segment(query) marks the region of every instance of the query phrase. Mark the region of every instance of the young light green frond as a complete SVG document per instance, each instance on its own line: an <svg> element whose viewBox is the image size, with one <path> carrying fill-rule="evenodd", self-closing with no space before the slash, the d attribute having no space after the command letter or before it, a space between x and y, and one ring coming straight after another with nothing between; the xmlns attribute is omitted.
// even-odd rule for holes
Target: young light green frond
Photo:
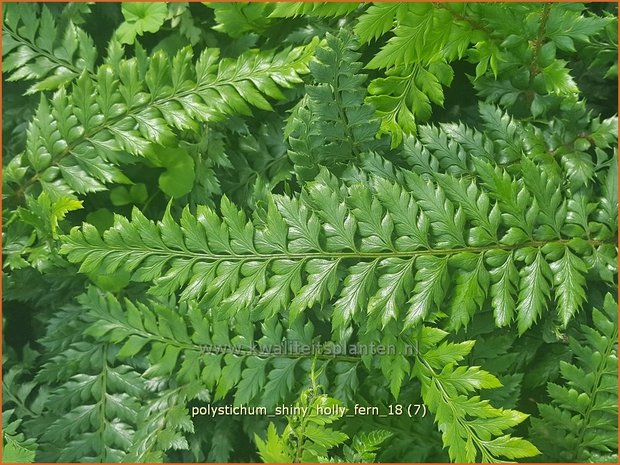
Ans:
<svg viewBox="0 0 620 465"><path fill-rule="evenodd" d="M354 30L362 43L367 43L377 39L394 27L394 21L398 16L407 11L407 6L401 3L374 3L359 18Z"/></svg>
<svg viewBox="0 0 620 465"><path fill-rule="evenodd" d="M118 28L115 32L115 36L122 44L134 44L137 35L142 36L145 32L154 33L158 32L163 25L168 15L168 8L165 3L151 2L134 2L121 5L121 11L125 20Z"/></svg>
<svg viewBox="0 0 620 465"><path fill-rule="evenodd" d="M509 430L527 419L527 415L517 411L493 407L487 400L481 400L478 395L470 397L470 393L483 389L493 389L501 386L499 380L489 373L476 367L459 366L455 364L471 351L473 342L459 344L461 353L455 357L455 345L445 343L437 347L428 343L429 339L437 340L437 336L433 334L436 330L429 328L421 328L418 340L418 350L412 374L420 380L422 387L422 397L427 407L434 416L438 428L442 433L442 439L452 461L461 463L480 462L499 462L509 459L532 457L540 453L534 445L525 439L510 436Z"/></svg>
<svg viewBox="0 0 620 465"><path fill-rule="evenodd" d="M293 459L291 455L292 451L288 450L287 445L284 439L277 434L276 426L272 423L270 423L267 433L266 439L264 440L259 436L255 434L255 440L260 457L266 463L291 463Z"/></svg>
<svg viewBox="0 0 620 465"><path fill-rule="evenodd" d="M377 430L361 435L356 435L348 446L349 435L327 425L337 426L341 418L341 414L324 414L325 409L335 409L343 406L340 401L320 392L316 382L316 374L313 370L310 374L311 384L310 388L301 393L295 405L299 412L288 416L286 426L280 435L273 423L269 423L265 439L255 433L255 439L260 457L265 462L269 463L324 462L343 461L339 458L329 458L330 451L339 445L343 447L344 459L351 461L372 461L375 457L378 446L392 436L390 432L382 430Z"/></svg>
<svg viewBox="0 0 620 465"><path fill-rule="evenodd" d="M444 97L443 86L449 87L454 75L451 67L443 61L437 61L428 65L418 64L396 66L386 71L386 78L376 78L368 86L369 95L365 101L374 106L377 116L381 118L380 134L386 133L392 135L392 148L401 145L403 138L416 132L417 123L424 122L430 118L432 111L432 104L443 106Z"/></svg>
<svg viewBox="0 0 620 465"><path fill-rule="evenodd" d="M448 11L437 8L430 4L409 4L407 13L403 15L394 31L394 35L381 50L372 59L367 66L372 69L390 68L396 66L403 65L407 66L416 63L423 63L427 64L436 60L447 42L451 31L453 18Z"/></svg>
<svg viewBox="0 0 620 465"><path fill-rule="evenodd" d="M214 30L225 33L234 38L238 38L249 32L256 32L261 33L269 26L270 22L269 15L273 12L275 5L267 3L216 2L205 4L210 8L214 10L215 20L218 24L213 27Z"/></svg>
<svg viewBox="0 0 620 465"><path fill-rule="evenodd" d="M374 461L378 450L382 443L392 437L393 433L385 430L377 430L370 432L357 435L353 437L353 442L351 447L345 445L343 449L345 458L348 462L369 462Z"/></svg>
<svg viewBox="0 0 620 465"><path fill-rule="evenodd" d="M21 419L11 420L16 410L11 409L2 411L2 463L32 463L35 459L35 452L37 445L34 440L25 438L24 434L18 431L20 425L22 421Z"/></svg>
<svg viewBox="0 0 620 465"><path fill-rule="evenodd" d="M339 2L290 2L285 3L276 3L273 11L269 16L275 18L292 18L302 16L325 18L342 16L350 13L354 11L358 8L358 4L354 2L347 3Z"/></svg>

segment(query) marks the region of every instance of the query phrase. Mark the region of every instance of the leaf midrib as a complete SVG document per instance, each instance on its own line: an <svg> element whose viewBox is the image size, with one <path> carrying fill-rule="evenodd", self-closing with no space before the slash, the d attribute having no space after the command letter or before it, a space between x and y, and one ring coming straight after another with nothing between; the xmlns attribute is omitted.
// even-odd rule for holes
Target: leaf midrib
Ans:
<svg viewBox="0 0 620 465"><path fill-rule="evenodd" d="M87 250L103 252L121 252L129 254L139 252L143 252L149 255L171 255L173 259L182 257L212 261L266 260L283 259L303 260L308 259L362 259L401 258L415 258L419 256L434 255L445 256L468 252L473 253L484 253L497 250L513 251L529 247L538 248L554 244L566 245L573 239L562 239L554 241L531 241L516 245L495 244L487 246L453 248L449 249L432 249L408 251L363 252L359 251L351 252L328 252L330 251L266 254L257 252L253 254L241 254L237 253L223 254L194 252L188 249L177 249L173 248L157 249L147 247L130 249L121 247L109 246L104 247L89 245ZM588 240L587 243L593 247L612 242L596 240ZM72 241L71 239L63 244L70 245ZM85 247L81 244L76 244L80 247Z"/></svg>

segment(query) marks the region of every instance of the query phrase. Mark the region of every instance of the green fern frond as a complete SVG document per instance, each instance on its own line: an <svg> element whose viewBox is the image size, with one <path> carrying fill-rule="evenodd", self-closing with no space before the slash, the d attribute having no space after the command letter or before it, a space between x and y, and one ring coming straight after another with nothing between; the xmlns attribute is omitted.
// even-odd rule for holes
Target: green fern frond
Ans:
<svg viewBox="0 0 620 465"><path fill-rule="evenodd" d="M185 450L189 448L186 435L194 432L194 425L187 409L188 402L195 399L207 400L205 387L198 381L189 382L180 386L168 386L166 378L154 379L153 384L167 386L154 399L150 399L141 406L137 418L138 427L133 437L133 441L128 453L125 457L126 462L143 463L163 462L164 458L164 453L170 450Z"/></svg>
<svg viewBox="0 0 620 465"><path fill-rule="evenodd" d="M79 300L80 305L73 305L63 309L51 320L49 336L42 341L49 355L47 361L37 375L36 381L55 386L48 398L38 424L32 427L42 430L40 438L41 452L39 460L72 462L82 460L122 461L132 442L137 423L137 414L144 389L144 383L141 377L131 366L117 363L114 358L115 350L112 345L84 338L84 331L93 321L85 311L89 306L88 300L84 297ZM61 324L64 328L56 334L52 330ZM65 445L62 449L55 447L59 442ZM71 334L70 338L64 338L65 333Z"/></svg>
<svg viewBox="0 0 620 465"><path fill-rule="evenodd" d="M244 34L250 32L260 33L265 31L271 22L269 16L273 12L275 5L268 3L222 2L205 3L208 7L213 9L217 25L213 27L214 30L225 33L234 38L238 38Z"/></svg>
<svg viewBox="0 0 620 465"><path fill-rule="evenodd" d="M328 452L336 447L342 446L345 460L352 462L372 462L375 457L377 448L393 434L384 430L376 430L366 434L356 435L349 445L344 442L350 439L348 435L327 425L336 425L341 417L337 414L327 414L323 413L327 408L332 411L341 406L341 402L321 392L316 380L316 374L313 370L310 374L311 382L311 387L302 392L295 406L300 413L289 416L287 424L280 435L273 423L269 424L265 441L258 435L254 435L260 457L265 463L327 462L339 462L343 460L334 456L334 452Z"/></svg>
<svg viewBox="0 0 620 465"><path fill-rule="evenodd" d="M347 445L343 446L344 457L346 461L352 463L367 462L371 462L375 460L379 447L392 436L391 432L384 430L375 430L368 433L359 434L353 437L351 446Z"/></svg>
<svg viewBox="0 0 620 465"><path fill-rule="evenodd" d="M443 87L450 87L454 73L448 63L464 54L474 39L473 29L466 19L467 15L462 12L458 13L443 5L417 4L376 3L369 7L360 18L354 29L362 42L369 42L389 32L393 34L381 49L366 66L371 69L386 69L386 77L374 79L368 87L369 96L365 99L375 107L377 116L381 118L381 133L392 134L392 147L399 146L404 138L416 132L417 124L430 118L432 110L431 104L443 106L444 96Z"/></svg>
<svg viewBox="0 0 620 465"><path fill-rule="evenodd" d="M178 386L172 378L157 375L165 372L164 364L170 364L170 353L174 351L174 345L169 343L168 359L152 370L142 373L135 367L137 359L136 336L132 337L116 328L106 339L100 336L110 331L110 321L113 316L126 319L118 302L111 296L91 288L89 292L80 296L77 303L61 310L50 322L47 337L42 341L50 355L35 379L55 387L45 402L43 413L37 420L28 422L29 429L40 435L42 460L79 461L87 458L118 462L124 460L138 462L161 461L164 453L170 449L187 449L186 434L194 430L186 405L193 399L205 400L205 389L198 377L179 376L184 382ZM137 310L135 306L129 308L131 321L135 322ZM153 329L148 318L154 318L152 313L147 316L147 328L158 333L160 328ZM55 445L59 442L65 444L61 451ZM153 348L155 353L161 345Z"/></svg>
<svg viewBox="0 0 620 465"><path fill-rule="evenodd" d="M354 11L358 8L358 4L354 2L349 3L337 2L289 2L285 3L276 3L273 11L269 16L275 18L291 18L301 16L324 18L342 16L350 13Z"/></svg>
<svg viewBox="0 0 620 465"><path fill-rule="evenodd" d="M317 392L316 388L312 388L301 393L299 401L295 405L305 413L290 416L288 423L281 435L278 435L274 424L270 422L265 442L256 434L255 439L260 457L265 463L328 462L328 451L349 439L345 433L335 430L328 426L339 419L338 415L328 415L320 413L317 408L334 408L341 405L338 400Z"/></svg>
<svg viewBox="0 0 620 465"><path fill-rule="evenodd" d="M403 170L404 185L375 177L367 184L340 185L336 179L325 172L298 196L272 195L265 220L252 222L224 197L219 215L209 207L198 207L195 216L186 207L178 224L168 212L158 224L148 220L135 208L131 221L117 216L114 227L101 236L93 226L87 224L63 238L62 252L84 272L113 273L121 269L131 272L133 280L152 283L151 292L164 296L181 289L181 299L201 298L225 317L241 307L251 310L253 319L266 318L285 311L292 318L318 303L334 302L333 323L346 326L368 311L377 327L385 327L392 319L409 328L433 316L439 307L447 309L449 320L454 327L466 326L473 313L490 299L495 308L498 325L517 319L521 333L542 316L553 293L558 303L557 310L565 323L584 301L579 291L588 268L584 266L606 242L582 236L549 238L545 231L549 220L541 212L527 186L516 182L503 169L486 164L483 170L485 183L452 183L441 177L438 183ZM575 288L570 290L560 283L569 273ZM608 248L601 251L613 260L616 252ZM541 174L545 168L532 164L532 168ZM491 197L498 199L491 208Z"/></svg>
<svg viewBox="0 0 620 465"><path fill-rule="evenodd" d="M590 121L575 118L578 122L568 125L557 119L552 120L544 131L534 131L495 106L480 102L479 111L482 122L482 129L471 128L461 123L442 123L437 126L421 125L418 130L419 139L412 137L405 139L400 157L412 170L420 174L434 176L438 172L460 177L477 177L491 189L496 199L512 205L515 217L519 216L518 211L525 209L516 199L516 193L509 194L509 178L501 179L491 171L504 167L507 173L519 176L530 172L530 159L545 166L547 171L531 178L525 174L529 189L537 198L537 205L545 210L538 213L547 216L545 234L558 235L560 221L567 215L563 231L577 227L566 223L578 225L578 229L583 230L584 215L592 215L590 201L598 198L604 211L600 209L595 215L611 220L609 224L614 226L614 210L607 199L616 202L617 196L612 179L617 170L615 166L616 154L608 149L617 139L617 117L611 117L603 121L595 119ZM560 190L570 191L571 197L567 205L560 205L558 195ZM548 132L564 139L562 144L545 137ZM586 116L586 108L579 104L574 112L578 115ZM598 169L591 146L604 162ZM616 227L611 225L611 230L600 231L601 238L610 233L615 235ZM585 137L592 141L583 147ZM521 216L520 223L525 226L525 217Z"/></svg>
<svg viewBox="0 0 620 465"><path fill-rule="evenodd" d="M599 235L602 237L613 237L617 235L618 231L618 185L616 181L618 177L617 149L614 149L613 156L610 161L610 165L605 175L605 179L602 188L602 196L599 209L595 213L597 219L604 225Z"/></svg>
<svg viewBox="0 0 620 465"><path fill-rule="evenodd" d="M202 314L200 309L195 304L182 305L179 312L157 303L151 307L127 301L124 308L113 296L100 294L92 288L88 295L91 316L95 322L86 333L121 346L116 356L123 361L139 354L146 354L151 365L143 376L155 379L174 379L179 388L196 382L212 391L214 401L221 400L234 390L235 404L246 404L260 400L260 404L272 408L278 402L286 399L297 384L299 371L306 372L309 368L299 362L312 356L309 352L305 354L284 352L282 346L283 325L272 319L262 325L262 336L256 338L252 323L243 319L234 323L224 320L218 320ZM287 337L290 344L302 344L312 347L313 329L309 322L299 333L294 325L290 326ZM355 359L343 363L350 365L360 363ZM320 357L328 361L330 356Z"/></svg>
<svg viewBox="0 0 620 465"><path fill-rule="evenodd" d="M442 106L444 101L443 86L447 87L451 84L454 74L451 67L443 61L436 61L427 66L417 63L409 66L403 65L391 68L386 73L387 78L378 78L372 81L368 87L369 96L365 100L375 107L377 116L381 118L381 133L392 134L392 147L398 147L402 142L403 136L415 133L418 122L427 121L431 115L431 103Z"/></svg>
<svg viewBox="0 0 620 465"><path fill-rule="evenodd" d="M416 63L431 63L440 57L452 34L453 28L459 28L453 22L453 18L448 10L429 4L409 4L405 14L397 10L394 12L402 14L393 31L394 35L387 43L373 58L367 65L372 69L386 69L402 65L407 66ZM469 45L469 38L465 37L465 43Z"/></svg>
<svg viewBox="0 0 620 465"><path fill-rule="evenodd" d="M354 36L345 30L336 36L327 33L325 46L317 48L315 58L308 64L316 85L306 85L306 95L293 110L285 131L290 146L289 155L294 164L298 176L303 180L313 179L318 173L318 165L326 165L334 169L358 157L361 153L378 147L375 136L379 127L373 116L373 109L364 103L364 82L367 76L359 73L363 65L357 60L362 55L357 52L358 44Z"/></svg>
<svg viewBox="0 0 620 465"><path fill-rule="evenodd" d="M3 380L3 462L239 462L412 463L532 461L617 462L617 330L618 218L617 107L606 96L617 70L617 8L614 4L447 2L206 2L137 2L122 3L8 4L3 9ZM340 407L326 415L316 407Z"/></svg>
<svg viewBox="0 0 620 465"><path fill-rule="evenodd" d="M3 73L11 73L7 80L12 81L38 81L27 89L26 94L58 89L76 79L85 70L93 76L97 52L94 42L89 35L70 21L61 28L57 27L57 20L46 6L24 3L7 5L3 10L3 31L2 35Z"/></svg>
<svg viewBox="0 0 620 465"><path fill-rule="evenodd" d="M479 111L483 125L483 129L471 128L463 124L447 123L442 123L437 126L423 125L419 127L419 143L413 138L406 140L403 149L403 156L412 169L421 174L430 174L440 171L456 176L472 175L476 172L476 161L508 165L518 162L526 152L522 140L528 136L519 123L497 107L480 102Z"/></svg>
<svg viewBox="0 0 620 465"><path fill-rule="evenodd" d="M385 3L373 3L359 18L357 23L354 28L356 34L362 43L367 43L377 39L392 29L395 25L395 19L402 21L402 16L408 12L408 5L401 3Z"/></svg>
<svg viewBox="0 0 620 465"><path fill-rule="evenodd" d="M18 433L18 429L22 421L20 419L12 420L15 410L10 409L2 411L2 463L30 463L34 462L35 458L37 443L32 439L26 439L23 433Z"/></svg>
<svg viewBox="0 0 620 465"><path fill-rule="evenodd" d="M617 454L618 402L617 382L618 372L617 343L618 335L617 304L613 296L607 293L602 310L592 309L592 325L583 324L569 333L569 344L576 358L570 362L560 361L560 370L563 380L562 384L550 383L546 386L551 402L537 404L541 418L532 418L531 435L547 457L556 457L569 462L599 461L600 454Z"/></svg>
<svg viewBox="0 0 620 465"><path fill-rule="evenodd" d="M135 2L121 5L121 11L125 21L115 30L115 37L121 44L134 44L137 35L142 36L145 32L154 33L158 32L163 25L168 15L168 8L167 4L159 2Z"/></svg>
<svg viewBox="0 0 620 465"><path fill-rule="evenodd" d="M421 328L419 335L416 360L412 374L419 379L422 385L422 397L425 404L434 416L452 461L464 463L477 462L497 462L534 456L540 453L537 448L528 441L521 438L511 436L507 431L525 420L528 416L515 410L495 408L486 400L481 400L479 396L470 397L469 394L478 390L498 388L502 385L496 377L478 367L466 367L457 365L472 349L473 341L457 343L440 342L447 334L437 328Z"/></svg>
<svg viewBox="0 0 620 465"><path fill-rule="evenodd" d="M143 71L136 58L100 66L95 79L84 72L73 85L70 93L61 88L49 102L43 95L36 114L29 127L25 155L33 174L25 188L38 181L51 196L100 191L110 182L129 182L115 165L125 152L142 156L149 147L166 145L175 142L174 130L197 129L200 122L218 121L229 115L251 113L250 105L266 110L273 108L265 97L283 98L279 87L290 87L302 81L299 75L308 71L307 65L316 42L308 46L284 50L278 53L249 51L236 59L220 59L218 49L205 49L194 66L190 47L183 48L171 61L161 50L149 59Z"/></svg>

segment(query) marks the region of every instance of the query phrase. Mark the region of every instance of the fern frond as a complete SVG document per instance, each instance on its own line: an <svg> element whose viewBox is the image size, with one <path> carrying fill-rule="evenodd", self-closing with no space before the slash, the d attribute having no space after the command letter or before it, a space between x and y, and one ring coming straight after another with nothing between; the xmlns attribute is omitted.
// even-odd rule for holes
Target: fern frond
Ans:
<svg viewBox="0 0 620 465"><path fill-rule="evenodd" d="M569 267L575 283L581 283L587 270L576 258L588 262L603 242L576 237L548 238L537 234L547 219L533 206L523 209L534 196L501 169L488 167L489 191L499 202L491 209L488 195L475 183L450 184L449 188L457 191L456 201L449 199L441 185L410 172L403 172L405 185L373 177L369 184L341 185L325 172L298 196L271 195L266 221L252 222L224 197L221 204L221 216L208 207L198 207L195 216L186 208L177 224L168 212L158 224L148 220L135 208L131 221L117 216L114 227L101 236L93 226L87 224L63 238L62 252L84 272L114 273L121 268L132 273L133 280L153 283L150 291L159 296L182 290L181 299L202 298L224 318L234 309L249 308L255 320L290 311L291 318L317 303L335 302L333 321L342 326L363 317L360 312L367 311L382 328L392 319L407 327L431 317L438 307L446 309L454 327L466 326L471 316L491 295L499 325L517 319L521 333L531 326L547 308L553 282L559 283ZM558 311L566 322L581 304L578 288L568 293L562 284L552 290L558 299ZM605 248L611 261L616 252Z"/></svg>
<svg viewBox="0 0 620 465"><path fill-rule="evenodd" d="M37 444L33 439L26 439L23 433L18 433L18 429L22 421L21 419L11 420L16 410L11 409L2 411L2 463L34 463Z"/></svg>
<svg viewBox="0 0 620 465"><path fill-rule="evenodd" d="M255 439L260 457L265 463L296 462L328 462L328 451L349 439L345 433L331 428L328 426L339 419L339 415L328 415L320 413L317 408L334 408L342 405L338 400L319 393L315 387L301 393L299 401L295 405L305 413L291 416L282 434L278 435L274 424L270 422L265 442L256 434Z"/></svg>
<svg viewBox="0 0 620 465"><path fill-rule="evenodd" d="M138 360L127 356L137 354L136 336L126 338L126 334L116 329L108 338L99 337L109 329L110 315L125 317L117 300L91 287L88 292L78 297L78 304L63 309L51 320L47 337L42 341L51 355L36 377L37 381L55 386L45 403L45 409L37 421L31 420L27 426L41 436L40 458L49 461L53 460L74 461L100 458L110 461L160 461L168 449L187 448L186 433L194 431L186 405L193 399L205 400L205 388L198 378L187 377L187 373L179 377L185 381L178 385L169 377L156 376L164 370L158 368L144 374L131 366ZM67 445L60 449L56 446L59 441ZM148 320L146 328L153 330ZM134 306L128 310L138 311ZM105 329L98 328L100 323Z"/></svg>
<svg viewBox="0 0 620 465"><path fill-rule="evenodd" d="M375 107L377 116L381 118L381 133L392 134L392 147L399 146L405 137L415 133L418 123L429 120L432 110L431 104L443 106L444 96L443 87L450 87L454 73L449 63L458 56L462 56L474 39L472 26L468 22L468 14L458 13L442 5L420 4L372 4L360 17L355 29L362 42L369 42L390 31L393 35L366 66L372 69L386 69L386 77L374 79L368 87L369 95L366 100Z"/></svg>
<svg viewBox="0 0 620 465"><path fill-rule="evenodd" d="M93 321L85 311L91 305L85 295L79 299L79 304L62 309L52 321L50 329L65 322L63 330L60 334L49 333L49 338L42 340L50 356L35 380L55 386L47 400L37 428L42 429L40 440L40 460L73 462L80 460L91 460L122 461L131 445L137 424L137 413L143 396L144 386L142 378L131 366L117 363L114 357L115 351L112 345L84 338L84 331ZM69 332L71 336L65 340L63 332ZM65 445L62 449L56 447L59 442Z"/></svg>
<svg viewBox="0 0 620 465"><path fill-rule="evenodd" d="M291 18L299 16L305 16L322 18L343 16L356 10L359 6L355 2L349 3L335 2L337 3L325 2L290 2L288 3L276 3L273 12L269 15L275 18Z"/></svg>
<svg viewBox="0 0 620 465"><path fill-rule="evenodd" d="M206 4L208 7L213 9L217 25L213 27L214 30L225 33L234 38L238 38L245 33L252 32L261 33L268 27L271 21L269 17L274 9L275 5L267 3L215 2Z"/></svg>
<svg viewBox="0 0 620 465"><path fill-rule="evenodd" d="M29 81L36 80L37 82L29 87L26 94L58 89L74 80L85 70L93 76L98 51L89 35L70 21L62 29L57 26L57 20L46 6L24 3L7 5L3 10L3 73L11 73L7 80L12 81L24 80Z"/></svg>
<svg viewBox="0 0 620 465"><path fill-rule="evenodd" d="M438 8L430 4L408 4L407 12L402 15L393 31L394 35L387 43L373 58L368 64L368 68L375 69L390 68L402 65L408 66L417 63L431 63L441 56L443 50L451 36L453 28L459 27L453 23L453 17L446 9ZM469 37L459 38L469 45Z"/></svg>
<svg viewBox="0 0 620 465"><path fill-rule="evenodd" d="M528 225L528 216L544 216L546 226L538 229L535 233L541 239L573 234L574 231L587 229L588 216L599 218L611 226L592 232L598 239L617 234L616 209L610 205L617 205L617 186L614 182L617 171L616 152L609 149L617 138L617 116L601 121L583 121L567 127L560 120L553 120L545 131L535 132L496 107L481 102L479 109L484 129L474 129L462 124L442 123L437 126L423 125L419 127L419 140L412 137L405 140L400 156L414 172L440 179L443 173L458 177L477 177L487 189L492 199L503 204L513 218L511 222L527 235L534 233ZM594 154L583 152L578 164L574 157L582 141L582 135L591 138L597 155L607 160L597 175ZM516 183L512 183L510 175L521 176L526 187L536 200L535 204L526 200L525 191ZM546 138L546 133L553 133L567 142L560 146ZM545 171L531 171L533 162L546 167ZM563 204L561 190L568 193L567 203ZM580 106L575 111L585 116L586 109ZM593 207L600 202L600 208Z"/></svg>
<svg viewBox="0 0 620 465"><path fill-rule="evenodd" d="M600 203L600 207L595 214L597 219L604 225L598 235L600 237L613 237L617 235L618 231L618 185L616 181L618 177L617 149L614 149L613 156L610 161L610 165L606 173L604 182L602 186L602 197Z"/></svg>
<svg viewBox="0 0 620 465"><path fill-rule="evenodd" d="M449 87L454 74L452 68L448 63L458 56L462 56L474 40L473 27L469 22L468 13L461 11L457 12L443 5L419 4L376 3L370 6L360 17L354 28L362 43L367 43L384 35L389 31L394 34L366 66L372 69L386 69L386 77L374 79L368 87L369 96L365 99L375 107L377 116L381 118L381 133L392 134L392 147L398 147L404 138L415 133L418 123L428 120L432 111L431 103L442 106L444 99L443 87Z"/></svg>
<svg viewBox="0 0 620 465"><path fill-rule="evenodd" d="M139 426L133 437L133 442L125 458L127 462L144 463L163 462L165 451L189 449L186 434L194 432L194 425L189 415L187 407L188 402L195 399L206 400L206 391L200 382L194 381L180 386L173 386L163 390L157 397L144 403L138 413L137 420ZM167 385L166 379L160 379L152 384Z"/></svg>
<svg viewBox="0 0 620 465"><path fill-rule="evenodd" d="M368 87L369 96L365 100L375 107L377 116L381 118L381 133L391 134L393 148L401 144L404 136L415 133L417 126L416 122L425 122L431 117L431 103L442 106L444 101L443 86L447 87L451 84L454 74L451 67L443 61L436 61L426 66L418 63L409 66L403 65L394 67L386 71L386 78L378 78L372 81Z"/></svg>
<svg viewBox="0 0 620 465"><path fill-rule="evenodd" d="M553 457L572 462L598 461L600 454L617 454L618 402L617 382L618 372L617 343L618 335L617 304L612 295L606 294L602 310L592 309L592 326L583 324L569 333L569 344L576 358L570 362L560 361L560 370L563 380L562 384L550 383L546 386L551 402L537 404L541 418L532 418L531 435L547 457ZM563 441L556 441L561 437Z"/></svg>
<svg viewBox="0 0 620 465"><path fill-rule="evenodd" d="M373 108L364 103L364 82L367 76L359 73L363 65L357 60L362 55L356 51L359 46L356 39L350 32L343 30L337 37L327 33L325 46L317 48L315 59L308 64L316 85L306 85L306 95L293 110L285 131L290 145L289 156L295 165L295 169L301 180L313 179L318 173L318 165L325 165L335 168L357 158L359 154L377 147L375 136L379 127L373 116Z"/></svg>
<svg viewBox="0 0 620 465"><path fill-rule="evenodd" d="M379 447L392 436L391 432L384 430L375 430L368 433L363 433L353 437L351 446L347 445L343 446L344 457L347 462L371 462L375 460Z"/></svg>
<svg viewBox="0 0 620 465"><path fill-rule="evenodd" d="M367 43L377 39L393 28L397 16L401 21L403 16L407 11L407 5L400 3L374 3L360 16L357 23L354 28L356 34L362 43Z"/></svg>
<svg viewBox="0 0 620 465"><path fill-rule="evenodd" d="M344 442L350 439L348 435L327 425L336 426L341 417L337 414L324 414L325 409L333 411L342 405L338 400L320 392L320 388L317 384L316 375L313 370L310 374L311 382L311 387L302 392L295 405L300 413L288 416L288 422L280 436L277 431L276 427L273 423L269 424L265 440L255 433L255 439L260 457L265 463L312 462L328 462L341 461L339 457L334 457L334 452L328 452L336 447L342 446L344 454L344 459L354 462L374 460L378 446L393 435L389 432L384 430L376 430L366 434L356 435L352 440L350 446Z"/></svg>
<svg viewBox="0 0 620 465"><path fill-rule="evenodd" d="M271 408L278 402L286 399L297 385L299 371L305 372L310 369L299 361L315 356L309 352L303 353L281 350L283 326L273 319L262 324L262 337L255 337L253 326L249 321L242 319L234 323L224 320L218 320L202 314L200 309L194 304L182 305L179 312L158 303L152 306L126 301L125 308L112 296L99 293L92 288L87 296L90 301L91 317L96 321L86 332L101 340L120 345L117 357L123 360L144 353L151 364L143 376L155 379L174 379L179 388L196 382L212 391L214 400L221 400L234 391L235 404L246 404L259 401L261 405ZM295 325L290 326L287 338L290 344L312 347L313 327L309 324L298 333ZM358 360L340 362L350 366L357 364ZM320 357L328 361L330 356Z"/></svg>
<svg viewBox="0 0 620 465"><path fill-rule="evenodd" d="M526 440L506 434L508 430L524 421L528 416L518 411L493 407L489 402L477 396L469 397L470 393L482 389L498 388L502 385L496 377L478 367L466 367L457 365L472 349L473 341L458 343L439 342L446 337L446 333L438 329L425 327L420 330L418 341L418 350L412 374L419 379L422 385L422 397L427 407L433 414L452 461L464 463L473 462L494 462L535 456L540 453L536 447Z"/></svg>
<svg viewBox="0 0 620 465"><path fill-rule="evenodd" d="M618 111L605 96L617 68L617 8L612 5L545 3L290 2L69 4L8 4L3 10L4 106L3 227L3 461L210 462L386 462L617 461L617 317L611 292L618 287ZM341 407L327 416L312 407Z"/></svg>
<svg viewBox="0 0 620 465"><path fill-rule="evenodd" d="M194 66L190 47L183 48L171 61L161 50L149 59L144 72L135 58L117 63L103 65L98 69L96 79L85 73L75 82L70 93L61 88L49 102L43 95L35 117L29 126L26 150L26 157L34 174L26 187L38 180L49 194L60 195L100 191L110 182L129 182L115 165L124 151L134 155L144 155L147 148L167 145L175 141L174 130L196 129L199 122L221 121L226 115L251 114L250 105L270 111L271 106L265 97L282 98L279 87L289 87L302 81L299 75L307 72L307 65L316 41L309 46L283 50L279 53L250 51L235 59L220 59L218 49L205 49Z"/></svg>
<svg viewBox="0 0 620 465"><path fill-rule="evenodd" d="M421 174L432 174L438 171L457 176L469 175L476 172L476 160L505 165L517 162L521 159L525 151L523 144L523 139L528 136L519 123L497 107L480 102L479 111L483 124L483 130L471 128L463 124L447 123L442 123L438 126L424 125L420 126L418 131L421 144L414 139L406 140L403 149L403 156L412 168Z"/></svg>

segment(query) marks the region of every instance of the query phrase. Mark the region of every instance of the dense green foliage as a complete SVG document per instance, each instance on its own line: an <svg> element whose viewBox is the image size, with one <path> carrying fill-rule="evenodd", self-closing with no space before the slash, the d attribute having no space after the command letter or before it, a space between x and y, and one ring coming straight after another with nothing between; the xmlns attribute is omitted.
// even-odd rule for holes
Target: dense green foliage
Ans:
<svg viewBox="0 0 620 465"><path fill-rule="evenodd" d="M508 3L162 3L8 4L3 6L3 456L4 462L252 462L384 462L617 461L617 238L618 234L617 91L617 8L616 4ZM245 414L217 413L244 407Z"/></svg>

